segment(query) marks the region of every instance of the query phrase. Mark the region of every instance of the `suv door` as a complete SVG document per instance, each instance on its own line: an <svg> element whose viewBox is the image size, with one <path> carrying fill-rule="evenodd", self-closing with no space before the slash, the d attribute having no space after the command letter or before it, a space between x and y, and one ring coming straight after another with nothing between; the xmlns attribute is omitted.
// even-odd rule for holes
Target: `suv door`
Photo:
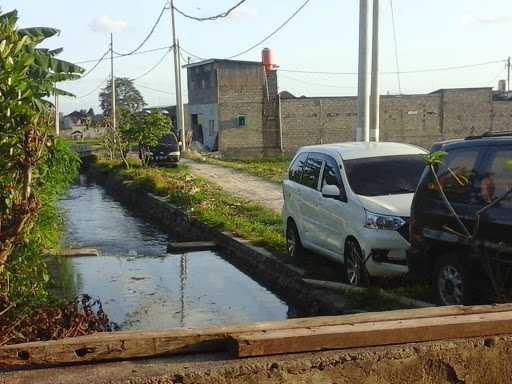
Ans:
<svg viewBox="0 0 512 384"><path fill-rule="evenodd" d="M300 203L301 218L304 226L304 240L309 243L316 245L319 245L318 232L317 228L319 224L320 218L318 207L321 196L319 189L320 176L323 165L323 159L321 154L317 153L309 153L308 157L303 169L302 179L299 197Z"/></svg>
<svg viewBox="0 0 512 384"><path fill-rule="evenodd" d="M502 197L509 192L512 187L512 145L491 147L481 168L480 176L477 187L478 197L479 204L483 207ZM482 214L480 220L479 238L497 243L504 242L512 244L512 194L509 194L506 198Z"/></svg>
<svg viewBox="0 0 512 384"><path fill-rule="evenodd" d="M471 147L450 150L447 156L437 171L438 178L448 199L464 223L471 228L474 221L474 214L479 208L475 196L477 192L475 184L477 180L476 173L485 153L485 148L477 147ZM458 238L453 232L463 233L463 229L458 225L456 220L450 212L442 198L438 187L430 173L423 181L413 202L415 223L413 227L412 240L423 237L427 240L457 242ZM421 228L423 233L415 233L414 228Z"/></svg>
<svg viewBox="0 0 512 384"><path fill-rule="evenodd" d="M347 233L347 215L348 211L347 204L347 197L344 185L342 180L339 163L332 157L328 155L324 155L324 165L320 183L320 193L325 185L336 185L340 191L340 196L336 198L329 198L321 196L318 208L320 219L318 225L319 236L323 244L324 248L340 261L343 262L343 253L344 243Z"/></svg>

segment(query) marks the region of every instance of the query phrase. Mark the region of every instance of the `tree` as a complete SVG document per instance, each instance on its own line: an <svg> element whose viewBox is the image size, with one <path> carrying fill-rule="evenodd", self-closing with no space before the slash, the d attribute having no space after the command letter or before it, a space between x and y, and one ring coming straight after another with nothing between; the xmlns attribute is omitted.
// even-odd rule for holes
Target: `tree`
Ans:
<svg viewBox="0 0 512 384"><path fill-rule="evenodd" d="M52 105L47 99L51 94L71 95L55 87L56 82L79 78L84 69L73 64L56 58L62 49L51 50L38 47L44 40L58 34L58 30L51 28L17 28L18 15L16 11L0 14L0 250L0 271L7 262L15 247L23 242L44 202L40 197L42 191L48 192L53 183L49 179L57 169L73 166L76 162L64 160L68 155L52 135L53 117L50 112ZM73 172L64 170L71 176Z"/></svg>
<svg viewBox="0 0 512 384"><path fill-rule="evenodd" d="M143 166L147 166L149 161L147 153L158 144L159 140L166 134L170 133L172 129L172 125L170 120L160 112L153 112L149 114L143 112L133 113L125 113L122 115L120 130L123 137L131 144L137 145L139 156Z"/></svg>
<svg viewBox="0 0 512 384"><path fill-rule="evenodd" d="M142 96L133 83L133 81L127 78L115 78L116 92L116 108L132 113L141 111L146 104ZM112 104L112 80L108 80L107 84L101 91L99 97L101 107L105 116L111 116Z"/></svg>

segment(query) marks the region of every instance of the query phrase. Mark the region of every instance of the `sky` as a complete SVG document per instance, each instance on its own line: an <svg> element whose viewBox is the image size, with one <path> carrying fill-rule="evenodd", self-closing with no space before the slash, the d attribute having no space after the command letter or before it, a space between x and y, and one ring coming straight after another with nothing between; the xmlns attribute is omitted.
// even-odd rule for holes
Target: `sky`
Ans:
<svg viewBox="0 0 512 384"><path fill-rule="evenodd" d="M397 74L382 73L380 86L382 94L413 93L427 93L440 88L496 86L499 79L506 77L505 60L512 52L508 45L512 20L512 0L381 0L381 72L397 72L397 63L402 72L433 69L493 62L485 65L451 70L400 74L400 90ZM339 96L356 95L357 76L287 72L293 70L324 72L356 72L358 60L358 32L359 0L311 0L300 13L270 40L236 59L259 61L263 47L272 48L275 63L279 65L279 88L300 96ZM114 35L114 49L119 52L127 52L134 49L147 35L165 3L161 0L89 0L85 2L57 0L0 0L1 11L19 10L19 26L51 26L59 29L61 34L46 41L45 46L52 48L63 47L64 51L59 57L74 63L99 58L108 50L111 31ZM176 15L176 29L182 48L204 58L224 58L244 50L264 38L303 4L305 0L248 0L227 18L209 22L198 22ZM148 106L175 104L173 58L163 50L115 59L115 76L135 78L143 74L162 60L155 70L135 81ZM105 60L84 79L59 84L63 88L75 94L76 98L62 97L60 107L65 114L77 109L93 107L99 113L98 92L110 75L110 61ZM239 0L175 0L176 7L196 16L207 16L225 11ZM166 11L155 31L142 50L164 47L171 44L171 12ZM397 50L395 55L391 3L394 8ZM83 67L89 70L95 63L84 63ZM182 73L184 85L186 93L186 72Z"/></svg>

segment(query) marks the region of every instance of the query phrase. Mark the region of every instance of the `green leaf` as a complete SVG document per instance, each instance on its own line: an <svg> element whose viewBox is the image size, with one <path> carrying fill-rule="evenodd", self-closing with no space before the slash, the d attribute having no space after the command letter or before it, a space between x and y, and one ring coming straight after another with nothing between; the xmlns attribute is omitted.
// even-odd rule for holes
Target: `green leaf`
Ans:
<svg viewBox="0 0 512 384"><path fill-rule="evenodd" d="M60 30L54 28L44 27L30 27L32 28L27 28L19 29L18 32L21 36L28 36L32 39L36 40L37 41L41 41L45 39L59 34Z"/></svg>
<svg viewBox="0 0 512 384"><path fill-rule="evenodd" d="M0 23L10 24L14 24L16 23L18 19L18 15L17 10L13 10L13 11L8 12L0 15Z"/></svg>

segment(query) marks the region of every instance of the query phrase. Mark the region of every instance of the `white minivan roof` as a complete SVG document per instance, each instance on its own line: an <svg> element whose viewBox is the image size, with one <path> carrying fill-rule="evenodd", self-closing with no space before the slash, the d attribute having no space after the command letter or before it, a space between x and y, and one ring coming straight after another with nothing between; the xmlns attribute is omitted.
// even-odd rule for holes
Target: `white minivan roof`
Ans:
<svg viewBox="0 0 512 384"><path fill-rule="evenodd" d="M415 145L401 143L385 142L346 142L344 143L340 143L326 144L302 147L299 152L311 152L315 151L333 154L337 153L345 160L385 156L424 154L428 153L427 150Z"/></svg>

